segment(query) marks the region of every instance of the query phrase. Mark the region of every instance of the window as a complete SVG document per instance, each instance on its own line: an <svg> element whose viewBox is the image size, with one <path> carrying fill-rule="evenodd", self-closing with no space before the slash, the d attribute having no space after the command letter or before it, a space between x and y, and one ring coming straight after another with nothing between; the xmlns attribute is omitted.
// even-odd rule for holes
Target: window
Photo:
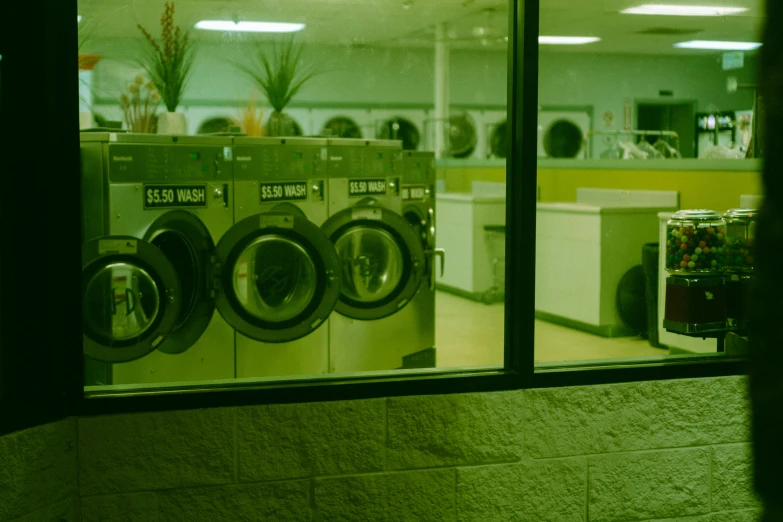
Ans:
<svg viewBox="0 0 783 522"><path fill-rule="evenodd" d="M538 101L535 312L535 362L539 372L577 365L631 365L680 362L695 358L725 358L726 339L748 335L748 292L754 280L755 226L762 195L761 172L763 155L756 84L763 13L760 3L737 0L728 7L691 6L685 1L662 5L639 2L540 1Z"/></svg>

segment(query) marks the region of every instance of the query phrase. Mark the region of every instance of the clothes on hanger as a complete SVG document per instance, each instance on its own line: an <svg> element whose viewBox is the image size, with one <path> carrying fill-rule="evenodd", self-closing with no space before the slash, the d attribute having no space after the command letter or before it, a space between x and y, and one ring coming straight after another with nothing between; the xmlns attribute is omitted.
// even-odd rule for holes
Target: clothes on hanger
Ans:
<svg viewBox="0 0 783 522"><path fill-rule="evenodd" d="M663 159L664 155L655 148L644 138L637 146L639 150L640 150L648 154L648 159Z"/></svg>
<svg viewBox="0 0 783 522"><path fill-rule="evenodd" d="M664 158L671 159L680 159L682 156L680 152L665 141L663 139L659 138L653 146L656 150L662 154Z"/></svg>

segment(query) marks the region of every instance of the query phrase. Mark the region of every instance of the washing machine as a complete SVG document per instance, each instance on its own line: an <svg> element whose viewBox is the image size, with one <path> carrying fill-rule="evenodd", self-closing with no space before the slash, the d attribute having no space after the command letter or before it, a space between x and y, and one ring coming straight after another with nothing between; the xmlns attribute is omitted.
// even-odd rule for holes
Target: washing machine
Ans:
<svg viewBox="0 0 783 522"><path fill-rule="evenodd" d="M434 152L404 151L402 163L401 192L403 203L403 216L413 229L420 241L425 255L425 278L418 291L409 304L400 313L399 320L410 323L412 327L406 330L404 335L410 338L410 354L403 357L403 368L422 367L436 367L435 330L435 283L438 269L443 273L445 262L445 250L436 247L436 180L435 157Z"/></svg>
<svg viewBox="0 0 783 522"><path fill-rule="evenodd" d="M312 134L318 136L338 138L372 138L374 133L369 109L312 109L310 115ZM348 135L336 135L334 131L342 131L342 133ZM326 131L331 131L331 134Z"/></svg>
<svg viewBox="0 0 783 522"><path fill-rule="evenodd" d="M329 139L328 144L328 182L329 216L322 228L334 245L340 258L342 277L340 296L329 320L330 371L337 373L399 369L403 367L405 357L416 352L418 318L413 316L410 304L427 278L427 265L425 253L420 237L403 215L401 180L404 166L401 142L393 140L371 140Z"/></svg>
<svg viewBox="0 0 783 522"><path fill-rule="evenodd" d="M81 134L83 224L83 338L86 385L147 384L234 378L234 329L216 310L216 292L210 280L214 271L213 261L220 241L233 225L232 190L233 179L232 140L227 137L199 137L85 132Z"/></svg>
<svg viewBox="0 0 783 522"><path fill-rule="evenodd" d="M324 374L328 372L329 330L327 320L340 296L341 264L333 243L320 227L328 219L327 140L314 138L278 138L236 137L234 143L235 165L235 226L233 232L238 240L227 258L233 266L235 298L241 314L265 329L253 337L238 331L236 337L236 372L238 378Z"/></svg>
<svg viewBox="0 0 783 522"><path fill-rule="evenodd" d="M543 109L539 111L538 158L557 158L584 159L588 157L589 146L585 147L583 143L591 129L591 117L589 112L583 110L563 111L551 111Z"/></svg>

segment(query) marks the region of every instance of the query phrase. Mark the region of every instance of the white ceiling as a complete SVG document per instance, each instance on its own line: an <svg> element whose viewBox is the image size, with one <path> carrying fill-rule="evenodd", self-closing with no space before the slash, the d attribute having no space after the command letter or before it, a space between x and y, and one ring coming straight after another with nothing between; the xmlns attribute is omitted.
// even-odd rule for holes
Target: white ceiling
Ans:
<svg viewBox="0 0 783 522"><path fill-rule="evenodd" d="M437 23L447 23L453 47L504 50L508 26L508 3L503 0L177 0L175 23L186 29L202 19L256 20L306 23L307 27L298 34L303 40L319 44L385 46L433 46L434 28ZM763 0L541 0L540 34L559 36L599 36L602 41L584 46L546 46L547 51L599 53L661 54L689 54L706 52L672 48L674 43L691 39L758 41L763 19ZM83 29L93 38L137 38L141 35L135 24L140 23L155 35L160 33L159 18L163 8L163 0L80 0L79 7ZM740 16L720 17L694 17L623 15L618 12L628 7L655 2L673 4L748 7L749 11ZM266 36L193 30L199 40L252 39ZM639 34L640 30L660 29L691 30L692 34Z"/></svg>

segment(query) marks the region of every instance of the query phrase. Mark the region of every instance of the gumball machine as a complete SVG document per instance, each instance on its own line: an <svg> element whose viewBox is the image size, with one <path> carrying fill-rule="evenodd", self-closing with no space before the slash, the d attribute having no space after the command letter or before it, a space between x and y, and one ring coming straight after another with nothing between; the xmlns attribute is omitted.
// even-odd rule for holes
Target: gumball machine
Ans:
<svg viewBox="0 0 783 522"><path fill-rule="evenodd" d="M748 302L749 290L753 280L755 261L755 238L757 215L757 209L731 209L722 215L726 222L725 247L725 264L723 268L727 287L727 329L740 335L746 334L748 330Z"/></svg>
<svg viewBox="0 0 783 522"><path fill-rule="evenodd" d="M721 352L727 324L727 288L723 271L728 253L726 245L726 221L713 210L679 210L667 223L666 260L665 268L669 275L666 280L666 290L664 328L673 333L703 338L714 337L718 339L718 348Z"/></svg>

